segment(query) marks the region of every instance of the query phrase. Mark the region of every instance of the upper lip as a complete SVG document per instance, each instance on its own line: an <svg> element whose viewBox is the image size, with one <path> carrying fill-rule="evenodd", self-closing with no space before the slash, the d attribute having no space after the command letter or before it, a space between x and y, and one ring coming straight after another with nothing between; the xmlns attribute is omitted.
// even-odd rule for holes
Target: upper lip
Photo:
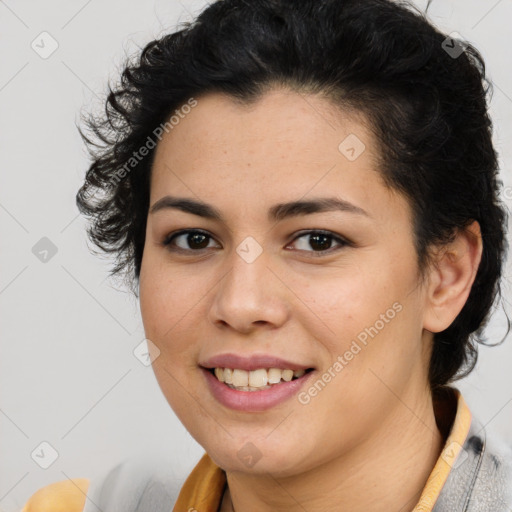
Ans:
<svg viewBox="0 0 512 512"><path fill-rule="evenodd" d="M242 356L230 353L216 355L199 364L200 366L211 369L217 367L221 368L242 369L248 371L264 368L273 368L297 370L313 368L312 366L300 364L279 358L275 356L266 354L255 354L251 356Z"/></svg>

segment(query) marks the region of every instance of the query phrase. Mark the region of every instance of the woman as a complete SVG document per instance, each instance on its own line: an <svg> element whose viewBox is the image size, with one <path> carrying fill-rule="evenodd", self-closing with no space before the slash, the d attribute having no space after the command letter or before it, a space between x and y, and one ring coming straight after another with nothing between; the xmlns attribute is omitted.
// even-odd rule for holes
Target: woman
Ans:
<svg viewBox="0 0 512 512"><path fill-rule="evenodd" d="M506 250L504 209L498 198L497 157L492 145L483 60L475 48L439 32L410 7L386 0L223 0L212 3L192 24L145 46L138 63L126 66L120 86L108 96L106 119L91 119L89 125L103 145L84 134L94 157L77 199L80 210L93 220L88 235L102 249L116 256L115 274L125 272L138 296L151 359L159 385L175 413L206 452L181 489L146 485L159 477L150 477L128 504L114 476L91 495L88 480L56 484L33 496L24 510L54 510L43 499L62 505L68 490L75 501L67 510L114 510L123 498L124 510L227 511L341 510L360 511L506 511L512 507L512 461L510 449L485 436L485 428L471 414L459 391L448 384L472 370L492 305L499 296L499 283Z"/></svg>

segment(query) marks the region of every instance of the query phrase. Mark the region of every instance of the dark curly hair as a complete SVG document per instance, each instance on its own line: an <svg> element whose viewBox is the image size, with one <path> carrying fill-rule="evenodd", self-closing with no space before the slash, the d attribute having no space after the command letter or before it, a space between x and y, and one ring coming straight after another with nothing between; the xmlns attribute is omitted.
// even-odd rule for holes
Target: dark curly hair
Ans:
<svg viewBox="0 0 512 512"><path fill-rule="evenodd" d="M485 100L491 88L480 53L471 45L448 37L432 26L426 16L408 3L380 0L217 0L201 12L194 21L183 23L178 31L148 43L135 62L127 61L119 83L108 94L104 116L86 116L81 134L93 159L77 197L79 211L92 219L87 233L97 248L117 256L111 275L123 273L131 284L138 283L144 246L151 170L158 129L192 99L213 92L222 92L243 103L255 102L272 87L283 86L300 93L320 94L342 108L364 113L380 145L381 172L387 186L404 194L413 209L415 247L422 276L433 260L430 248L450 242L457 231L465 229L474 219L479 222L483 239L483 255L469 298L459 315L447 329L435 334L429 376L432 390L469 373L477 362L477 342L486 343L482 333L497 297L501 297L500 279L508 245L505 238L506 211L499 199L498 161L492 142L492 127ZM145 147L146 157L138 158L138 150Z"/></svg>

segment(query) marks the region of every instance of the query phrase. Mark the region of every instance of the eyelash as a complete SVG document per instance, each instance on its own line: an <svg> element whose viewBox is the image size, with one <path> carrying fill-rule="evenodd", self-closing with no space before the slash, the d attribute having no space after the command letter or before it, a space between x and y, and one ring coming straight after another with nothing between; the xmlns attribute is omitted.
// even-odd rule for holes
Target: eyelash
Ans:
<svg viewBox="0 0 512 512"><path fill-rule="evenodd" d="M332 247L328 249L320 251L308 251L298 250L304 252L310 252L313 257L319 257L336 252L346 246L353 246L354 244L348 240L336 235L331 232L323 230L307 230L309 231L299 232L295 238L289 243L292 243L299 239L308 235L322 235L331 239L340 245L336 248ZM190 249L185 249L173 246L171 244L174 240L180 236L190 234L201 234L213 240L213 237L206 232L194 229L192 230L183 230L170 234L164 239L163 244L169 251L181 253L189 253L191 252L200 253L207 250L209 248L204 248L196 250Z"/></svg>

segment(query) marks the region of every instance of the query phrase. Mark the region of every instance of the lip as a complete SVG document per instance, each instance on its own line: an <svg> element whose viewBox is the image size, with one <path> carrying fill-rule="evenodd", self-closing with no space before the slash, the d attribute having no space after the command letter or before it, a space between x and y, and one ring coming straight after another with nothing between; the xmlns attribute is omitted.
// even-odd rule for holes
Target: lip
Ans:
<svg viewBox="0 0 512 512"><path fill-rule="evenodd" d="M273 385L271 388L264 389L260 391L239 391L231 388L217 379L208 368L200 367L201 371L205 378L210 391L216 400L227 408L247 412L259 412L267 410L287 400L298 393L316 371L313 370L294 380Z"/></svg>
<svg viewBox="0 0 512 512"><path fill-rule="evenodd" d="M313 367L310 365L304 365L285 360L272 355L264 354L255 354L249 357L240 356L232 353L227 353L223 354L219 354L208 359L200 364L203 368L221 368L242 369L248 371L264 368L273 368L297 370L306 370Z"/></svg>

